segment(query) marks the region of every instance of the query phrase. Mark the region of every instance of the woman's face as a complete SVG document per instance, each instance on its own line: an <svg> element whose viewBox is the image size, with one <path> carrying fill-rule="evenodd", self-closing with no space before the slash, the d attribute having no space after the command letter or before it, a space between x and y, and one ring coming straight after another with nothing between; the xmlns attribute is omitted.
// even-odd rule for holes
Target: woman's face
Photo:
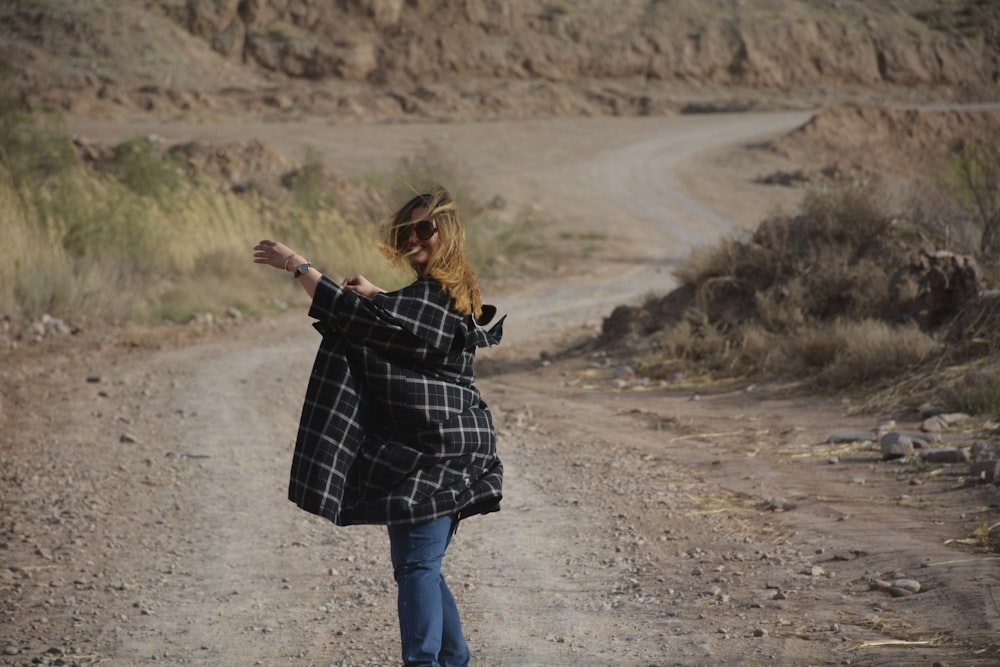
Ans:
<svg viewBox="0 0 1000 667"><path fill-rule="evenodd" d="M400 230L399 242L402 250L407 254L407 259L415 269L420 270L427 264L440 247L440 234L434 225L434 232L426 239L420 238L417 232L417 223L421 221L427 221L428 208L420 207L413 210L410 219L410 223ZM422 226L424 230L429 230L425 222Z"/></svg>

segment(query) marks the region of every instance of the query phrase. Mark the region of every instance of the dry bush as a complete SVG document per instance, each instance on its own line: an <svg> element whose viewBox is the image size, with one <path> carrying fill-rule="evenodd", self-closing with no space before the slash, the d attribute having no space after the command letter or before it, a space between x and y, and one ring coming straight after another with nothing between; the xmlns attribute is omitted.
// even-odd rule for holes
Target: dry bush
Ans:
<svg viewBox="0 0 1000 667"><path fill-rule="evenodd" d="M923 332L914 324L895 326L877 320L836 321L827 334L831 337L826 347L834 353L815 376L820 385L836 389L854 387L887 377L898 376L928 359L938 346L934 338Z"/></svg>
<svg viewBox="0 0 1000 667"><path fill-rule="evenodd" d="M992 291L980 295L978 299L964 306L956 315L944 335L948 345L948 357L957 360L991 355L995 356L1000 355L1000 292Z"/></svg>
<svg viewBox="0 0 1000 667"><path fill-rule="evenodd" d="M695 247L687 260L674 271L674 275L681 285L693 289L697 288L710 279L732 274L732 267L737 263L736 256L740 249L742 242L737 239L722 239L715 247L701 246Z"/></svg>
<svg viewBox="0 0 1000 667"><path fill-rule="evenodd" d="M669 356L691 362L711 362L725 358L729 351L730 344L727 338L723 335L706 320L693 317L673 326L665 340L667 346L665 350Z"/></svg>
<svg viewBox="0 0 1000 667"><path fill-rule="evenodd" d="M786 343L791 352L790 357L792 368L797 375L814 375L833 363L844 343L839 332L827 325L806 327L787 339Z"/></svg>
<svg viewBox="0 0 1000 667"><path fill-rule="evenodd" d="M826 193L810 192L802 204L800 232L808 237L802 239L802 244L815 246L840 245L862 249L869 243L883 236L891 224L891 218L883 208L878 183L864 186L849 186Z"/></svg>
<svg viewBox="0 0 1000 667"><path fill-rule="evenodd" d="M894 288L898 273L909 266L913 247L897 237L913 231L882 209L876 188L850 188L808 196L798 214L767 219L751 236L728 238L712 249L699 251L676 273L683 286L674 292L693 295L689 298L651 300L639 309L619 313L614 330L630 337L653 334L658 350L644 357L643 370L656 368L659 375L696 370L723 377L767 376L808 379L829 389L855 387L904 373L932 356L940 349L933 336L920 330ZM676 312L662 312L666 303L674 303Z"/></svg>
<svg viewBox="0 0 1000 667"><path fill-rule="evenodd" d="M737 343L734 357L730 364L730 372L736 375L787 375L790 366L789 355L783 336L777 335L766 328L755 324L750 324L741 328L737 333Z"/></svg>
<svg viewBox="0 0 1000 667"><path fill-rule="evenodd" d="M896 269L892 247L884 242L892 220L877 204L873 190L845 189L824 195L813 194L807 197L799 214L765 220L750 237L725 239L715 249L698 251L675 273L681 283L695 291L695 303L719 329L731 329L751 320L774 332L793 332L810 320L831 320L842 317L855 318L876 317L886 312L890 278Z"/></svg>
<svg viewBox="0 0 1000 667"><path fill-rule="evenodd" d="M801 305L806 301L805 287L802 282L794 280L776 289L771 289L754 294L754 306L757 322L768 331L778 333L785 333L797 330L806 323L806 314Z"/></svg>

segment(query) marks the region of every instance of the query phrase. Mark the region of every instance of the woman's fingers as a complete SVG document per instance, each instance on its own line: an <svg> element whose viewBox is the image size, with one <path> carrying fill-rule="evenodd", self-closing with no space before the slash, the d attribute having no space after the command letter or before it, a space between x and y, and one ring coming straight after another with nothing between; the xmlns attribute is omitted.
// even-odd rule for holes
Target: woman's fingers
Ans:
<svg viewBox="0 0 1000 667"><path fill-rule="evenodd" d="M255 263L266 264L279 268L285 268L285 265L294 254L289 248L282 243L267 239L260 241L253 249L253 260Z"/></svg>

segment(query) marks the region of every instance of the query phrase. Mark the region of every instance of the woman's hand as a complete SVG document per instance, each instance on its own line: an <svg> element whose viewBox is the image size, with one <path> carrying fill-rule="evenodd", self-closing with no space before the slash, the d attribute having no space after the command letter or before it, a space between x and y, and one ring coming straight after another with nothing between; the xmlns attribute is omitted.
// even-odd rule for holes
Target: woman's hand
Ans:
<svg viewBox="0 0 1000 667"><path fill-rule="evenodd" d="M253 259L255 263L268 265L285 270L293 270L299 264L304 263L304 259L282 243L269 240L262 240L253 248L254 252ZM297 256L301 261L297 262L294 260Z"/></svg>
<svg viewBox="0 0 1000 667"><path fill-rule="evenodd" d="M355 275L344 280L341 286L346 290L355 292L370 299L377 294L385 291L371 282L361 275Z"/></svg>
<svg viewBox="0 0 1000 667"><path fill-rule="evenodd" d="M322 273L315 268L309 268L306 272L300 273L295 270L304 264L308 264L306 259L293 251L282 243L270 240L262 240L254 247L253 262L260 264L264 264L288 271L296 271L295 279L311 298L314 297L317 286L323 277Z"/></svg>

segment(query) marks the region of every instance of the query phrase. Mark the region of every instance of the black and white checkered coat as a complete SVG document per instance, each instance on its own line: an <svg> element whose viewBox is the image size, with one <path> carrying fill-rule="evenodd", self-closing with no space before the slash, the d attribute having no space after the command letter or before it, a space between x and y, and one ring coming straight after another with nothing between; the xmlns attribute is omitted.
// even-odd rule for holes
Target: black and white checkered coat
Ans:
<svg viewBox="0 0 1000 667"><path fill-rule="evenodd" d="M342 288L324 276L316 288L310 312L323 336L307 388L292 464L289 497L297 506L341 524L412 524L447 516L462 517L499 510L503 468L496 454L495 432L490 412L473 383L473 361L476 348L497 344L502 336L502 319L488 331L450 308L451 299L436 280L424 278L403 289L369 299Z"/></svg>

